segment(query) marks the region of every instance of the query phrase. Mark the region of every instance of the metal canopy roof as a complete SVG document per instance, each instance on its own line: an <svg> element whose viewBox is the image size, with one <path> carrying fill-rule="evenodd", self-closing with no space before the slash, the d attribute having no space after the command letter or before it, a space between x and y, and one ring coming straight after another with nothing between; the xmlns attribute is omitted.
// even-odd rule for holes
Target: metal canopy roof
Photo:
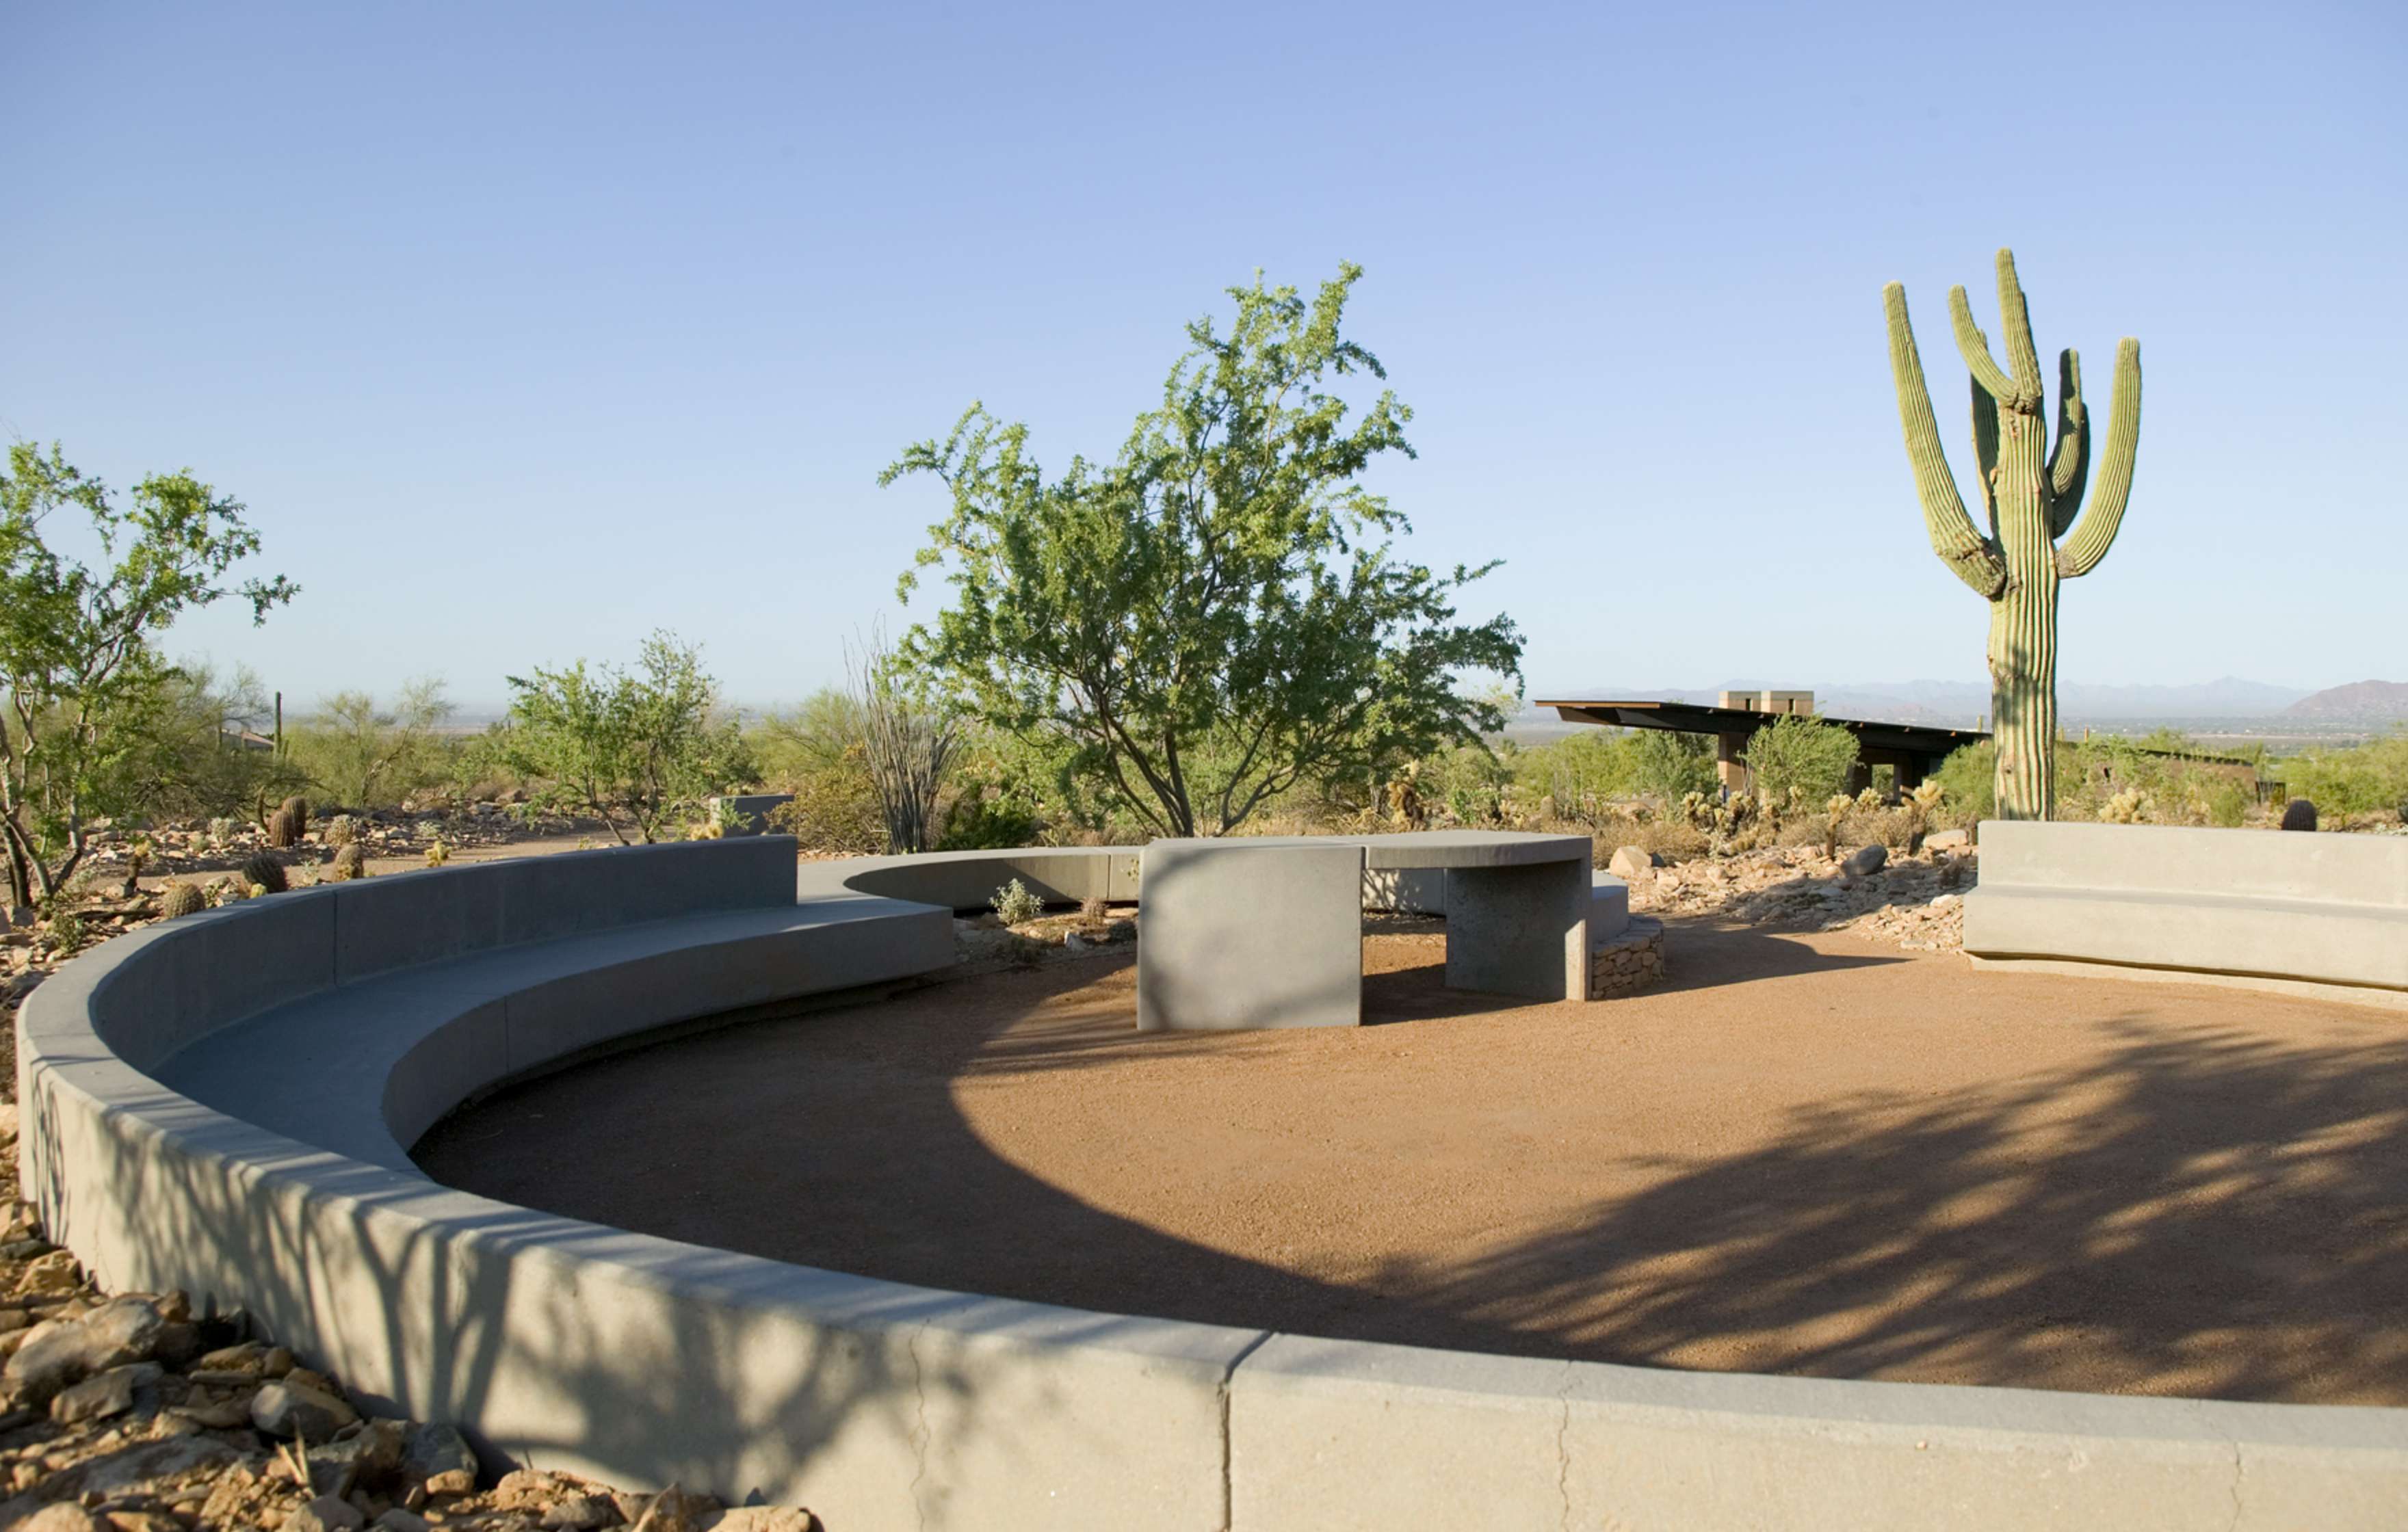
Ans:
<svg viewBox="0 0 2408 1532"><path fill-rule="evenodd" d="M1554 708L1564 721L1711 735L1750 734L1782 715L1764 711L1665 700L1631 699L1541 699L1534 706ZM1990 737L1988 732L1823 716L1820 721L1850 730L1866 750L1936 757Z"/></svg>

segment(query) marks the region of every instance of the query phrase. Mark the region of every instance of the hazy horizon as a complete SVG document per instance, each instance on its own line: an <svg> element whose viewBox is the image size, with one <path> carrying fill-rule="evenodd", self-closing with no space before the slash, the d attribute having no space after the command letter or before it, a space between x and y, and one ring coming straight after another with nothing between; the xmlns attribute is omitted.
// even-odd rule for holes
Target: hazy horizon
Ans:
<svg viewBox="0 0 2408 1532"><path fill-rule="evenodd" d="M796 697L839 675L844 639L925 615L943 586L900 609L893 587L944 506L934 481L874 482L909 442L943 432L973 399L1028 425L1045 468L1113 453L1199 317L1256 271L1309 290L1351 259L1367 267L1347 327L1386 365L1420 456L1382 463L1370 480L1415 523L1403 551L1432 566L1504 560L1463 607L1521 623L1534 694L1614 676L1983 674L1986 610L1930 554L1899 434L1879 294L1904 281L1955 471L1971 500L1963 368L1946 336L1951 283L1994 328L1993 251L2016 248L2040 347L2085 352L2101 422L2116 338L2141 337L2147 389L2132 505L2106 562L2065 591L2059 638L2069 685L2269 675L2306 689L2404 673L2391 371L2408 338L2396 255L2408 226L2408 12L2333 5L2259 14L2093 7L2072 49L2042 49L2045 112L2019 108L1989 14L1871 6L1796 13L1741 7L1477 15L1432 7L1223 9L1220 25L1268 46L1197 47L1186 16L1039 6L988 12L710 7L191 7L140 4L29 9L12 31L0 107L18 166L0 433L49 442L118 487L182 466L242 500L301 599L257 632L228 607L181 623L168 649L250 666L294 698L438 674L460 699L498 700L506 674L580 658L624 663L655 626L697 642L732 696Z"/></svg>

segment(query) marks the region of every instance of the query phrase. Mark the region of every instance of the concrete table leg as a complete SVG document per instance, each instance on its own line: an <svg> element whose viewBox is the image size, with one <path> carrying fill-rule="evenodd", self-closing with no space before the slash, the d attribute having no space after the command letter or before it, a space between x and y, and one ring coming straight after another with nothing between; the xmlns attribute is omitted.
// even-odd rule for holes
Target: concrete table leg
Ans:
<svg viewBox="0 0 2408 1532"><path fill-rule="evenodd" d="M1446 954L1446 982L1449 987L1544 999L1586 998L1588 992L1588 909L1593 896L1590 868L1583 863L1564 861L1493 867L1455 867L1448 870Z"/></svg>
<svg viewBox="0 0 2408 1532"><path fill-rule="evenodd" d="M1155 842L1145 849L1140 881L1137 1026L1141 1030L1205 1030L1354 1025L1360 1024L1364 850L1359 844L1308 845L1187 840Z"/></svg>

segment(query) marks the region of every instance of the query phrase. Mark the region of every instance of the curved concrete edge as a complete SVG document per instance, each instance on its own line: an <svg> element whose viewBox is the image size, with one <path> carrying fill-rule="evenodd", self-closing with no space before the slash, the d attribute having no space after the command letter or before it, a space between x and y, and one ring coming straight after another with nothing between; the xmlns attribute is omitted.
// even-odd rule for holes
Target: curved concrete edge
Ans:
<svg viewBox="0 0 2408 1532"><path fill-rule="evenodd" d="M145 1292L181 1287L212 1310L246 1309L272 1334L336 1371L371 1410L461 1423L489 1455L654 1489L671 1481L811 1506L829 1525L1225 1526L1223 1418L1229 1368L1261 1333L1096 1314L819 1271L602 1227L496 1203L294 1142L165 1093L118 1063L36 1067L36 1161L70 1172L43 1174L45 1221L107 1287Z"/></svg>
<svg viewBox="0 0 2408 1532"><path fill-rule="evenodd" d="M2408 838L2132 825L1985 822L1981 828L1981 883L1965 896L1964 949L1978 957L2057 959L2408 990Z"/></svg>
<svg viewBox="0 0 2408 1532"><path fill-rule="evenodd" d="M1233 1524L1247 1530L1417 1525L1497 1526L1981 1528L2381 1526L2408 1495L2408 1411L2086 1396L2025 1390L1680 1373L1594 1364L1440 1353L1276 1336L1245 1359L1231 1388Z"/></svg>
<svg viewBox="0 0 2408 1532"><path fill-rule="evenodd" d="M491 1453L650 1488L670 1480L810 1504L834 1526L1323 1528L1450 1518L1467 1525L1781 1525L1790 1527L2382 1525L2408 1497L2408 1412L1677 1372L1416 1350L1068 1310L792 1267L515 1209L294 1141L178 1095L120 1056L95 1020L100 991L143 952L185 974L196 955L146 931L71 964L30 996L19 1021L23 1182L55 1238L113 1289L185 1288L208 1308L250 1310L266 1329L343 1375L373 1409L461 1423ZM268 923L272 900L176 933L219 933L251 953L317 918ZM255 1007L259 980L200 993ZM130 1011L117 1024L156 1041Z"/></svg>

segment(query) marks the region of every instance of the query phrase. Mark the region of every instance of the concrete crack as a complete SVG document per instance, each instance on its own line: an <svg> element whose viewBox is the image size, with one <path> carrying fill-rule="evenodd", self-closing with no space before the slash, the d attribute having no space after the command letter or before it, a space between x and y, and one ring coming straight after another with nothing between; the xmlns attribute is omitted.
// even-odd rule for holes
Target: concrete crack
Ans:
<svg viewBox="0 0 2408 1532"><path fill-rule="evenodd" d="M2230 1528L2238 1528L2242 1524L2244 1512L2242 1495L2242 1483L2246 1472L2242 1444L2237 1438L2231 1441L2234 1475L2231 1484L2233 1513Z"/></svg>
<svg viewBox="0 0 2408 1532"><path fill-rule="evenodd" d="M907 1340L907 1354L911 1366L914 1411L912 1440L915 1461L914 1474L908 1488L913 1506L916 1525L924 1531L927 1525L926 1510L921 1496L922 1486L926 1478L930 1439L924 1372L917 1347L927 1327L924 1324L912 1328Z"/></svg>
<svg viewBox="0 0 2408 1532"><path fill-rule="evenodd" d="M1558 1477L1557 1485L1561 1509L1559 1525L1563 1532L1571 1532L1573 1513L1569 1483L1570 1475L1569 1433L1570 1423L1570 1396L1574 1375L1567 1365L1563 1383L1558 1391L1559 1421L1555 1445L1558 1457Z"/></svg>

